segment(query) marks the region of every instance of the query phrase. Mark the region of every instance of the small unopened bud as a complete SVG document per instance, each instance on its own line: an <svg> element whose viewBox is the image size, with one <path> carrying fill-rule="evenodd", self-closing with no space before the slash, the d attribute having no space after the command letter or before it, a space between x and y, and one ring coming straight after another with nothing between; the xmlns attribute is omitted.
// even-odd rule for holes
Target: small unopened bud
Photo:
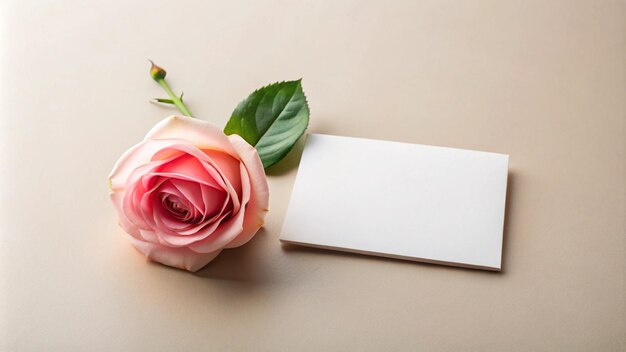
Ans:
<svg viewBox="0 0 626 352"><path fill-rule="evenodd" d="M151 77L156 81L158 81L164 79L166 75L166 71L152 62L152 60L150 60L151 64L150 73Z"/></svg>

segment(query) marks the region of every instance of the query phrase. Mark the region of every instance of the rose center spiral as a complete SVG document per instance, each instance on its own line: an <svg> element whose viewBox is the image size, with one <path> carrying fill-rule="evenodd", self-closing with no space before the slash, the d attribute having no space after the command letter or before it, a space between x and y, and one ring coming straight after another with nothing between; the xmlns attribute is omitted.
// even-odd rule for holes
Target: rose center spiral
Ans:
<svg viewBox="0 0 626 352"><path fill-rule="evenodd" d="M189 218L190 214L190 210L186 204L178 197L174 195L168 195L163 198L163 203L165 207L171 214L180 219L185 220Z"/></svg>

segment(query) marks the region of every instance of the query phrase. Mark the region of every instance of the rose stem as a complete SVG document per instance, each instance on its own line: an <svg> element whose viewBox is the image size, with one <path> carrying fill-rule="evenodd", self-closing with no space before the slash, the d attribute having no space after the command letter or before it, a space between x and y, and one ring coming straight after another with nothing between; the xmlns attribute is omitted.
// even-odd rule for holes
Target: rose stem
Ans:
<svg viewBox="0 0 626 352"><path fill-rule="evenodd" d="M171 102L164 99L157 99L157 101L164 103L173 103L180 110L183 115L191 117L192 116L190 112L182 100L182 93L180 97L175 95L165 80L166 71L160 67L156 65L150 59L151 65L150 74L153 79L162 86L167 93L171 97Z"/></svg>
<svg viewBox="0 0 626 352"><path fill-rule="evenodd" d="M183 115L188 116L192 116L188 109L181 99L175 95L165 80L166 79L158 79L157 81L164 89L168 94L176 107L180 110Z"/></svg>

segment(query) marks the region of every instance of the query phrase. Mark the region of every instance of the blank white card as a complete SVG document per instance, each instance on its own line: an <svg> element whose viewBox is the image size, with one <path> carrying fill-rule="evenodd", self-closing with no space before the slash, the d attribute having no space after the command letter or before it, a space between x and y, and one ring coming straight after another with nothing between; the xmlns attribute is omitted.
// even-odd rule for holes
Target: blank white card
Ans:
<svg viewBox="0 0 626 352"><path fill-rule="evenodd" d="M315 134L310 134L306 142L280 238L281 242L352 252L434 263L500 271L508 168L508 155L476 151L366 139Z"/></svg>

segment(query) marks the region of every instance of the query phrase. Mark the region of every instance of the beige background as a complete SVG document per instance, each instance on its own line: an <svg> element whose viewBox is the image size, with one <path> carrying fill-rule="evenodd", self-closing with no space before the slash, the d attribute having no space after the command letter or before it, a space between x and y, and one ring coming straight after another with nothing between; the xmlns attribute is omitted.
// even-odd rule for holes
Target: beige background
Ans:
<svg viewBox="0 0 626 352"><path fill-rule="evenodd" d="M626 6L624 1L365 1L167 2L3 1L1 6L0 205L0 351L205 351L343 351L352 350L459 351L616 351L626 349L624 288L625 270L625 188ZM149 57L167 69L174 90L184 90L191 112L222 127L236 103L254 89L269 82L302 77L312 110L310 131L509 153L512 159L505 231L504 271L500 274L279 245L278 237L296 171L299 149L270 172L271 207L266 226L247 246L227 251L197 275L149 263L133 250L118 225L107 196L107 175L118 156L172 109L151 105L148 99L164 95L147 74Z"/></svg>

